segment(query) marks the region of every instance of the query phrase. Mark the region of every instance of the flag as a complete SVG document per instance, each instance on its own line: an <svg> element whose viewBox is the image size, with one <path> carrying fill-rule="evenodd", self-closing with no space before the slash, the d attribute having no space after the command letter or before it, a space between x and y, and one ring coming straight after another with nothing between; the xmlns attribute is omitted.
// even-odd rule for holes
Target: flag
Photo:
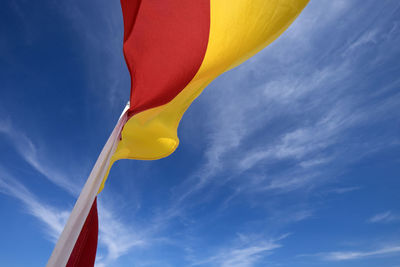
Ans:
<svg viewBox="0 0 400 267"><path fill-rule="evenodd" d="M72 224L69 231L64 230L47 266L61 266L66 263L70 266L92 266L95 259L95 250L93 246L97 245L97 227L96 194L102 190L111 166L116 160L123 159L154 160L168 156L176 149L179 143L177 128L184 113L190 105L200 94L208 84L221 74L237 66L261 50L281 35L297 17L308 2L308 0L132 0L121 0L124 26L123 51L131 77L131 90L129 106L117 125L113 139L109 139L110 145L104 152L102 161L95 165L96 173L90 183L91 175L86 184L92 188L90 196L79 198L70 217L73 217L75 209L80 209L78 204L85 206L75 224L68 222L66 228ZM60 265L53 265L52 257L56 253L64 255ZM59 245L64 235L70 235L64 245Z"/></svg>
<svg viewBox="0 0 400 267"><path fill-rule="evenodd" d="M309 0L195 0L191 1L181 0L143 1L121 0L124 23L124 32L123 51L131 77L130 107L128 111L129 118L122 131L122 137L117 149L111 160L112 163L119 159L153 160L168 156L177 148L179 141L177 134L178 125L185 111L209 83L222 73L231 69L240 64L261 50L283 33L301 12Z"/></svg>

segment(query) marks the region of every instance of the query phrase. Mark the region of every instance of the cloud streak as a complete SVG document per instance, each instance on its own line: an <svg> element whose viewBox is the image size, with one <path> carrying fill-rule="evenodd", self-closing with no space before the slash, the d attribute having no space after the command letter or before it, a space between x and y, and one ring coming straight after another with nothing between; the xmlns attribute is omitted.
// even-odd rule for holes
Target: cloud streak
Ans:
<svg viewBox="0 0 400 267"><path fill-rule="evenodd" d="M114 208L107 208L107 204L100 200L99 203L99 217L101 218L101 222L99 225L99 243L104 246L107 250L107 254L102 258L101 254L96 262L96 266L100 267L103 266L111 266L113 261L124 255L130 251L134 247L138 248L150 245L148 241L143 232L140 235L129 226L128 226L113 213Z"/></svg>
<svg viewBox="0 0 400 267"><path fill-rule="evenodd" d="M382 213L377 214L370 218L368 220L369 223L388 223L399 222L400 220L400 216L395 214L391 211L387 211Z"/></svg>
<svg viewBox="0 0 400 267"><path fill-rule="evenodd" d="M252 240L254 239L244 235L239 235L240 239L240 244L227 247L228 248L221 248L219 252L215 255L210 257L203 260L193 262L190 266L199 266L208 265L226 267L248 267L252 266L262 258L270 255L272 251L282 247L282 245L276 242L285 238L289 235L285 234L277 239L265 240Z"/></svg>
<svg viewBox="0 0 400 267"><path fill-rule="evenodd" d="M80 191L80 187L69 177L60 172L50 164L50 160L44 160L42 159L37 147L34 143L28 136L14 128L10 121L2 121L0 124L0 133L4 134L12 143L14 147L19 154L26 162L47 179L51 182L74 196L78 195Z"/></svg>
<svg viewBox="0 0 400 267"><path fill-rule="evenodd" d="M354 260L367 258L371 257L382 256L389 256L393 254L397 254L400 253L400 246L390 246L379 249L370 251L345 251L335 252L323 253L319 255L325 260L332 261L341 261Z"/></svg>
<svg viewBox="0 0 400 267"><path fill-rule="evenodd" d="M42 222L45 227L46 234L50 237L51 241L55 243L61 233L68 218L70 211L68 210L60 210L43 203L29 190L6 172L4 168L0 168L0 192L4 194L8 195L20 201L28 213L33 216L41 222Z"/></svg>

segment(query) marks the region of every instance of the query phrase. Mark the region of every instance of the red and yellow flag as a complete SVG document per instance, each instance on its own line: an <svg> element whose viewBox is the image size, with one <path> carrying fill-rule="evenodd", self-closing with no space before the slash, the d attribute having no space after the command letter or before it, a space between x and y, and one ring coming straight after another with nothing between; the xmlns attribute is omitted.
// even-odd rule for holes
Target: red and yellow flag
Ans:
<svg viewBox="0 0 400 267"><path fill-rule="evenodd" d="M124 35L123 50L131 77L131 90L128 120L121 133L122 137L117 149L111 160L111 164L118 159L129 159L152 160L168 156L176 149L179 143L177 129L184 112L209 83L222 73L237 66L261 50L277 38L295 20L309 0L197 0L191 1L181 0L145 1L121 0L124 22Z"/></svg>
<svg viewBox="0 0 400 267"><path fill-rule="evenodd" d="M282 34L296 18L309 1L307 0L131 0L121 0L124 27L123 50L125 58L131 77L131 92L129 109L124 113L103 150L72 212L69 220L57 244L47 266L93 266L97 244L98 223L97 219L96 196L103 188L110 167L116 160L125 159L153 160L168 156L177 148L179 141L177 134L178 125L185 111L211 81L224 72L237 66L264 48Z"/></svg>

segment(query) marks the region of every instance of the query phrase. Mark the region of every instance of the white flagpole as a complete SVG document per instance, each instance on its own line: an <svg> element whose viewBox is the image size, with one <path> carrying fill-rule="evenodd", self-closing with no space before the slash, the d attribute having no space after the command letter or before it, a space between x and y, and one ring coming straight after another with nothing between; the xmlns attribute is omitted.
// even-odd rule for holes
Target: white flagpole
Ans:
<svg viewBox="0 0 400 267"><path fill-rule="evenodd" d="M129 107L129 103L128 103L122 113L115 127L102 150L80 194L65 226L50 257L46 266L49 267L59 267L66 266L75 244L96 196L100 187L102 181L110 163L110 159L116 149L122 128L127 120L127 111Z"/></svg>

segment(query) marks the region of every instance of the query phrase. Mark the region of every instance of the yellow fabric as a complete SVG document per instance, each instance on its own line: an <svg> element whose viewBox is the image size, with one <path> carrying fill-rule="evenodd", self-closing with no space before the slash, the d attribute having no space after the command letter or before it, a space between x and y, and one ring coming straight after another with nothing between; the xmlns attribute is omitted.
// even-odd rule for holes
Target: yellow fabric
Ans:
<svg viewBox="0 0 400 267"><path fill-rule="evenodd" d="M210 0L210 26L209 41L204 59L196 75L183 91L170 102L162 106L141 112L128 120L122 132L122 138L115 153L112 158L112 163L119 159L129 159L152 160L168 156L176 149L179 143L177 135L177 128L184 113L192 102L212 80L224 72L240 64L258 52L273 41L287 29L310 0Z"/></svg>

